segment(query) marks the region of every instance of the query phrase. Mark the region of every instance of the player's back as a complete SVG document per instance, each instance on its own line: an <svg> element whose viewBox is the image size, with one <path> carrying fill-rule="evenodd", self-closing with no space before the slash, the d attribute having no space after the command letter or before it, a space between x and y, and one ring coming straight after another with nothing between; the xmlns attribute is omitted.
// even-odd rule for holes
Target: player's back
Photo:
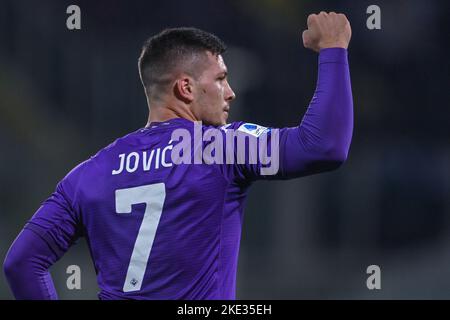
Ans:
<svg viewBox="0 0 450 320"><path fill-rule="evenodd" d="M217 166L204 164L197 165L173 164L171 158L172 145L171 136L174 129L181 127L191 128L187 120L175 119L170 121L153 124L147 128L139 130L119 139L76 168L73 181L78 181L76 201L84 234L89 244L101 291L99 295L101 299L127 298L140 299L217 299L224 298L219 287L220 239L225 197L229 184Z"/></svg>

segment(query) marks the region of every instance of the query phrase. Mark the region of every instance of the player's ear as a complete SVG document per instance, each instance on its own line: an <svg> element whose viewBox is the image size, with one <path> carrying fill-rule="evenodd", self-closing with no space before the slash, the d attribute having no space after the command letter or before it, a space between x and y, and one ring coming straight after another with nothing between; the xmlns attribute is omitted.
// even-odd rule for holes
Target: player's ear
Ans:
<svg viewBox="0 0 450 320"><path fill-rule="evenodd" d="M193 101L194 99L194 91L193 84L194 86L193 80L190 76L184 75L182 76L181 76L175 81L174 86L174 93L177 98L185 102L185 103L189 103Z"/></svg>

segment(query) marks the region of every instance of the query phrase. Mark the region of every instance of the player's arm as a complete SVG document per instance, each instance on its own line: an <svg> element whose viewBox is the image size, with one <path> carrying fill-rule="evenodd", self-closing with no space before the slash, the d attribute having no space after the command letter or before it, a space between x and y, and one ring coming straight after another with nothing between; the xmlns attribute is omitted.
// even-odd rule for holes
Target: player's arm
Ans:
<svg viewBox="0 0 450 320"><path fill-rule="evenodd" d="M346 160L350 146L353 128L353 103L349 68L347 56L347 50L351 35L350 25L345 15L341 14L322 12L318 15L309 15L308 20L308 29L303 32L303 45L319 53L318 77L315 92L308 108L299 126L295 128L285 130L280 138L280 164L281 174L286 177L297 176L335 169Z"/></svg>
<svg viewBox="0 0 450 320"><path fill-rule="evenodd" d="M76 199L76 188L81 170L79 165L59 183L54 193L46 200L29 221L11 246L9 250L3 265L5 276L16 299L37 300L57 299L57 295L48 269L65 253L81 234L81 227L75 203Z"/></svg>
<svg viewBox="0 0 450 320"><path fill-rule="evenodd" d="M24 229L18 236L9 250L4 263L4 272L14 297L21 300L52 300L57 299L56 291L50 274L48 270L53 263L57 260L57 258L46 242L40 236L30 229Z"/></svg>
<svg viewBox="0 0 450 320"><path fill-rule="evenodd" d="M344 15L332 13L321 13L317 15L309 15L308 20L308 28L303 34L304 46L319 53L317 85L313 97L303 118L297 127L267 130L265 134L258 137L258 141L263 137L268 140L265 144L272 155L270 165L263 165L259 162L255 165L237 166L237 179L253 180L258 179L288 179L336 169L346 160L350 145L353 128L353 104L351 88L349 67L347 57L347 49L351 35L351 29L348 21ZM270 174L262 174L262 167L269 168ZM278 153L278 157L273 156Z"/></svg>

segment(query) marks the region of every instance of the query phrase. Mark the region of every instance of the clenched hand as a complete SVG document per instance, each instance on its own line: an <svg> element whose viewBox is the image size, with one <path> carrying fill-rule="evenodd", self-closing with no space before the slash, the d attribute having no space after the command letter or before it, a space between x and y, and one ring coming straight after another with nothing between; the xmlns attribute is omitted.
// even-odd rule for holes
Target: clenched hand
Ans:
<svg viewBox="0 0 450 320"><path fill-rule="evenodd" d="M318 52L322 49L327 48L338 47L347 49L351 38L351 29L350 24L345 15L343 14L333 12L327 13L322 11L318 14L312 14L308 16L307 23L308 28L302 33L303 42L304 46L317 52Z"/></svg>

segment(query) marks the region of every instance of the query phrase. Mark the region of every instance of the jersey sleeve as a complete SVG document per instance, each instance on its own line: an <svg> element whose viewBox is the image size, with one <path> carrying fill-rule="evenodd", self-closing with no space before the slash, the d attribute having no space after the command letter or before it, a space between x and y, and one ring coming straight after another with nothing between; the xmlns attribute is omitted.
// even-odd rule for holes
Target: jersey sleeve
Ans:
<svg viewBox="0 0 450 320"><path fill-rule="evenodd" d="M56 300L58 298L53 281L48 269L57 259L53 251L41 237L33 231L25 228L17 237L11 246L7 254L3 265L5 277L15 298L19 300Z"/></svg>
<svg viewBox="0 0 450 320"><path fill-rule="evenodd" d="M56 189L50 197L46 199L28 222L24 228L29 229L33 231L43 238L52 249L58 257L65 253L76 240L83 234L83 230L80 218L79 208L77 204L79 190L78 190L83 169L84 162L74 169L58 183Z"/></svg>
<svg viewBox="0 0 450 320"><path fill-rule="evenodd" d="M227 144L226 148L230 148L228 141L234 140L233 152L234 164L227 172L237 181L250 181L264 179L289 179L331 170L340 166L347 158L350 146L353 128L353 106L347 50L342 48L321 49L319 56L318 78L314 95L303 118L297 127L285 128L267 128L255 124L238 122L223 127L226 137ZM248 148L240 148L239 140L248 140L245 143ZM228 131L233 131L233 136L230 132L227 136Z"/></svg>

